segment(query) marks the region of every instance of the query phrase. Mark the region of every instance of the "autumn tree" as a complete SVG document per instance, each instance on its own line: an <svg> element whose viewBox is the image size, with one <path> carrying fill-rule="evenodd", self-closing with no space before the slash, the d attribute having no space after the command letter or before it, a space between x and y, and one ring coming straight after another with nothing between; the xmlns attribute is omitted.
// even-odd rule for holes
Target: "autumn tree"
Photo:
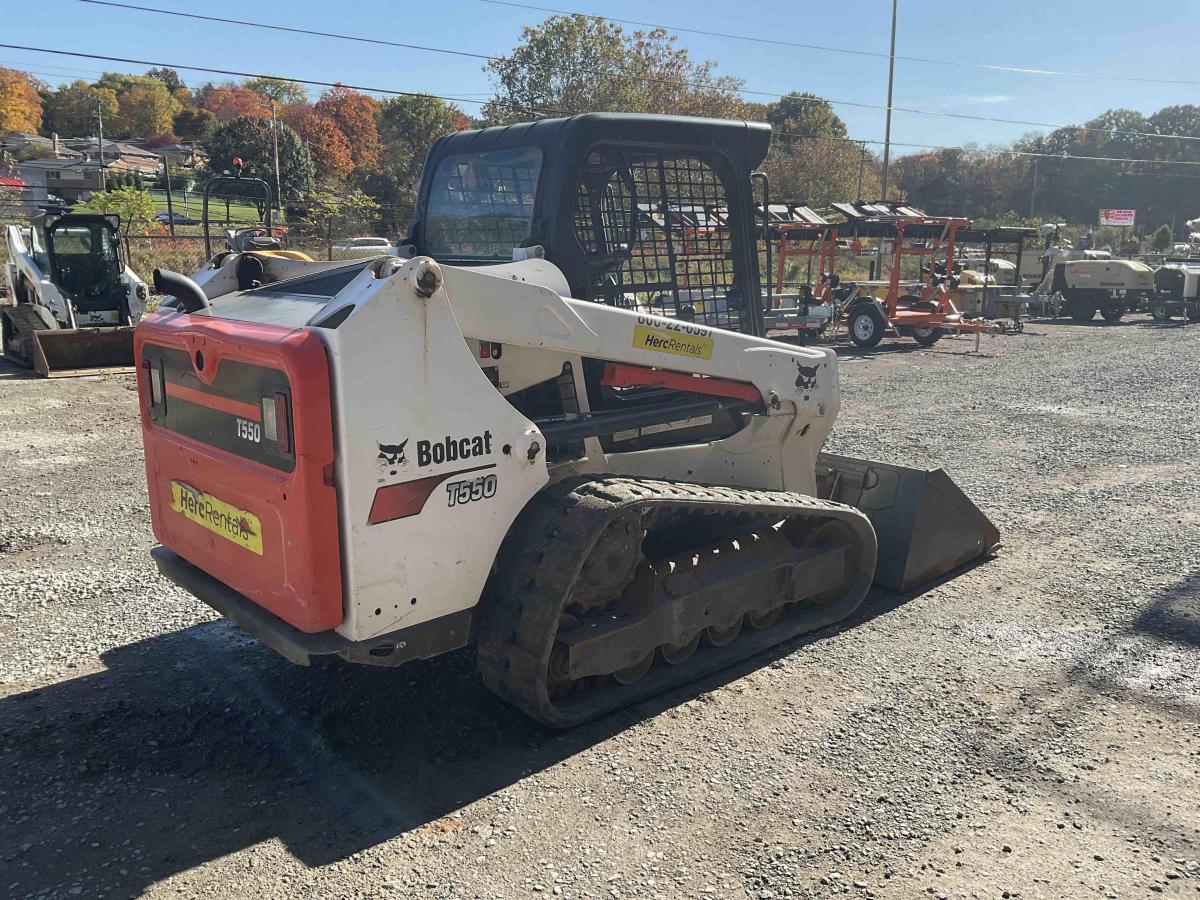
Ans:
<svg viewBox="0 0 1200 900"><path fill-rule="evenodd" d="M490 123L504 123L591 111L616 111L740 117L745 105L737 94L743 83L737 78L716 76L714 63L693 61L686 49L677 45L675 37L662 29L628 33L618 25L599 18L577 15L551 16L537 26L523 28L521 42L510 54L487 63L497 94L483 109L483 118Z"/></svg>
<svg viewBox="0 0 1200 900"><path fill-rule="evenodd" d="M307 91L303 85L293 80L269 77L260 77L245 81L242 87L275 101L280 107L292 104L308 104L308 96Z"/></svg>
<svg viewBox="0 0 1200 900"><path fill-rule="evenodd" d="M102 114L105 121L116 122L119 107L116 94L112 89L95 87L80 78L68 84L62 84L44 98L43 127L46 132L69 136L92 134L98 130L98 112Z"/></svg>
<svg viewBox="0 0 1200 900"><path fill-rule="evenodd" d="M38 132L42 121L42 100L36 87L27 73L0 67L0 132L16 131L29 132Z"/></svg>
<svg viewBox="0 0 1200 900"><path fill-rule="evenodd" d="M254 116L241 116L219 127L203 144L209 156L209 168L214 172L232 171L234 158L243 159L245 173L263 178L275 189L272 129L271 122ZM300 196L311 190L314 178L313 163L304 142L293 128L280 122L278 138L280 178L284 199Z"/></svg>
<svg viewBox="0 0 1200 900"><path fill-rule="evenodd" d="M315 113L332 119L350 142L352 159L356 170L366 173L378 170L381 150L379 134L376 123L376 100L338 84L323 94L313 108Z"/></svg>
<svg viewBox="0 0 1200 900"><path fill-rule="evenodd" d="M297 104L284 108L282 119L289 126L294 129L306 145L312 159L316 177L323 181L344 181L350 174L354 167L351 143L333 119L315 112L311 107Z"/></svg>
<svg viewBox="0 0 1200 900"><path fill-rule="evenodd" d="M213 88L205 93L203 104L204 108L213 113L218 124L225 124L239 117L250 116L261 118L269 118L271 114L270 101L264 95L240 86L227 85Z"/></svg>

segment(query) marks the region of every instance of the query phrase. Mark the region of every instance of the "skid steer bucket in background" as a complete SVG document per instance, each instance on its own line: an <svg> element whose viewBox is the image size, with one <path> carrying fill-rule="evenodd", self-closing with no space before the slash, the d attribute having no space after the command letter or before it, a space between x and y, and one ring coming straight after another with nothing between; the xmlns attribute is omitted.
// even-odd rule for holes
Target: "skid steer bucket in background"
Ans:
<svg viewBox="0 0 1200 900"><path fill-rule="evenodd" d="M38 330L33 333L33 369L44 377L66 377L92 374L134 372L133 326L104 327L93 327L72 329Z"/></svg>
<svg viewBox="0 0 1200 900"><path fill-rule="evenodd" d="M876 530L879 547L875 584L888 589L904 591L941 577L968 562L993 551L999 544L999 530L941 468L925 470L824 453L817 463L818 496L856 507L867 515Z"/></svg>

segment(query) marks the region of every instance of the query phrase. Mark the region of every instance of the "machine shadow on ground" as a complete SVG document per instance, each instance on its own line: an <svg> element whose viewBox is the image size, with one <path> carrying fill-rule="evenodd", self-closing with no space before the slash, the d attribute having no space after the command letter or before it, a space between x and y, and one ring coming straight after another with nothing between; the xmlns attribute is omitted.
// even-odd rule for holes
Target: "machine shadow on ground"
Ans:
<svg viewBox="0 0 1200 900"><path fill-rule="evenodd" d="M602 742L612 735L824 639L888 613L921 594L872 591L858 612L837 626L800 638L679 690L565 733L536 724L489 693L476 673L473 650L393 669L357 667L335 661L307 669L294 666L245 638L229 624L215 621L105 652L105 670L0 699L0 745L10 771L19 766L29 777L0 788L0 803L10 813L0 845L24 850L7 857L5 886L17 881L16 894L82 884L86 893L135 893L178 873L276 837L308 867L332 863L407 831L425 828L469 804Z"/></svg>
<svg viewBox="0 0 1200 900"><path fill-rule="evenodd" d="M1200 649L1200 573L1194 573L1175 586L1164 592L1140 613L1132 626L1135 631L1183 646Z"/></svg>

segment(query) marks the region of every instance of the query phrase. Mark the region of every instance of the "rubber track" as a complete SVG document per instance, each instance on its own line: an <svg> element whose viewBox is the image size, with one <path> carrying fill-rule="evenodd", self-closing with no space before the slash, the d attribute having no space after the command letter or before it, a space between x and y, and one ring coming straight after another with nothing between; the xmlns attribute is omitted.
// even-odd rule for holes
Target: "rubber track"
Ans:
<svg viewBox="0 0 1200 900"><path fill-rule="evenodd" d="M29 368L33 368L34 331L45 329L45 324L30 304L17 304L12 306L3 307L0 313L6 317L17 331L21 341L21 351L17 354L13 354L8 346L4 346L5 358L14 363Z"/></svg>
<svg viewBox="0 0 1200 900"><path fill-rule="evenodd" d="M853 612L865 597L873 578L877 553L875 533L865 515L851 507L800 494L616 477L565 480L543 491L522 512L501 550L496 571L485 596L478 642L480 671L489 688L536 719L553 727L569 727L647 698L726 667L794 636L832 624ZM672 667L657 662L644 678L628 686L597 686L559 703L549 699L546 674L561 614L583 565L600 535L615 517L635 507L647 512L685 510L699 515L740 513L760 523L765 515L779 520L795 517L841 520L850 526L859 543L858 570L851 587L840 600L787 613L772 627L759 631L747 630L726 647L701 647L687 662Z"/></svg>

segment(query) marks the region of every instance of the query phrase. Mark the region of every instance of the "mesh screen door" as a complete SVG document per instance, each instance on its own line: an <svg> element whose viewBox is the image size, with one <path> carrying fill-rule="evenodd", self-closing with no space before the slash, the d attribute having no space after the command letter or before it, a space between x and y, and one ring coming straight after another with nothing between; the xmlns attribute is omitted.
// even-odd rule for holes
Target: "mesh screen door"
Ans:
<svg viewBox="0 0 1200 900"><path fill-rule="evenodd" d="M733 330L744 330L744 296L735 276L734 252L725 187L711 165L698 155L610 148L591 151L582 168L574 212L574 231L588 261L588 300Z"/></svg>

